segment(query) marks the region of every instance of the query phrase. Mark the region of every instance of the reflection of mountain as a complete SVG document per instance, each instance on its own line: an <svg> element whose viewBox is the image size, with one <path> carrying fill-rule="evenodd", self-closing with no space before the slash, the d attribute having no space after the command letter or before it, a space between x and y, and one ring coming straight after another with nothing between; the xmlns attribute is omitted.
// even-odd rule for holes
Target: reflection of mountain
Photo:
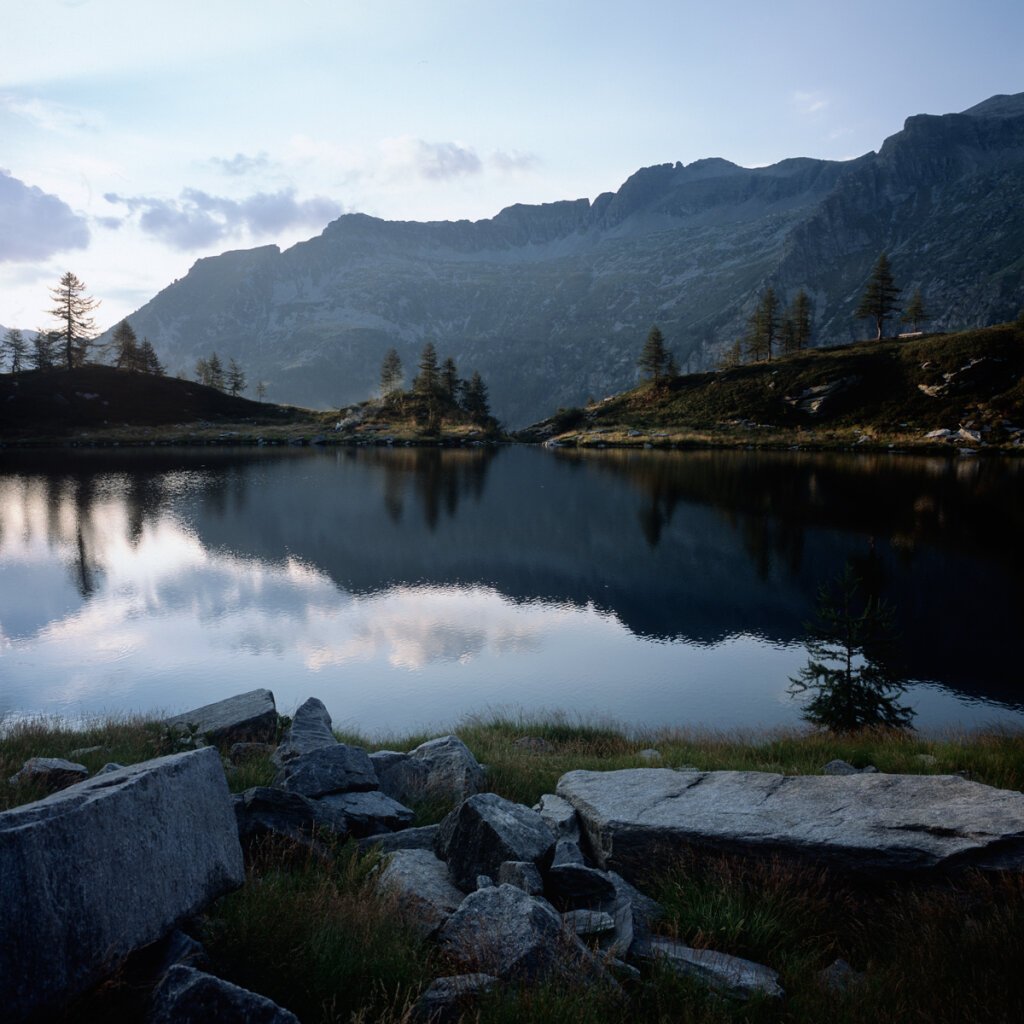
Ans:
<svg viewBox="0 0 1024 1024"><path fill-rule="evenodd" d="M1021 616L1019 543L1023 520L1017 464L912 459L819 457L741 453L606 453L562 459L531 449L453 451L367 448L320 452L107 453L65 465L32 459L38 485L58 498L53 522L78 573L103 571L102 533L82 495L118 493L128 505L129 543L158 512L172 514L194 530L202 546L278 564L290 560L317 568L354 595L370 595L401 585L492 587L513 600L596 607L614 613L635 635L710 644L736 633L755 633L779 642L800 642L818 584L838 571L847 557L900 612L909 676L940 681L969 693L1016 702L1020 699L1007 650Z"/></svg>

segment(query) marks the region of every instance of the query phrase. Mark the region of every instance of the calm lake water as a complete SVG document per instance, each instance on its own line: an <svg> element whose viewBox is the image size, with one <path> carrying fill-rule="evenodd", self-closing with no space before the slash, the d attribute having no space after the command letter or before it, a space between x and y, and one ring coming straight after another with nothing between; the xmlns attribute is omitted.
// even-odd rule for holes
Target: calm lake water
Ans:
<svg viewBox="0 0 1024 1024"><path fill-rule="evenodd" d="M186 709L259 686L271 687L284 714L313 694L325 701L336 723L374 735L446 727L468 713L554 711L641 726L767 727L799 724L800 704L788 695L788 680L806 661L803 623L813 617L817 588L851 559L864 580L898 609L903 664L919 728L1024 723L1024 687L1018 653L1024 609L1024 463L965 459L743 452L553 452L519 447L474 450L398 449L3 452L0 456L0 716Z"/></svg>

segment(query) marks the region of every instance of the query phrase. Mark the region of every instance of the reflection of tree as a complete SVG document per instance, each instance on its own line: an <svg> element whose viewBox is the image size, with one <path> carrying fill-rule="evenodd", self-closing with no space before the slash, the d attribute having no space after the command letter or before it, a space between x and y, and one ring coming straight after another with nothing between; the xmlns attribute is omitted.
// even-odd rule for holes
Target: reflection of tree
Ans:
<svg viewBox="0 0 1024 1024"><path fill-rule="evenodd" d="M395 523L400 520L404 509L404 497L410 486L419 500L424 521L430 530L435 530L443 511L450 518L455 518L461 500L468 495L478 502L483 494L488 467L495 454L493 449L446 449L410 447L406 449L376 449L366 454L369 462L384 472L384 506Z"/></svg>

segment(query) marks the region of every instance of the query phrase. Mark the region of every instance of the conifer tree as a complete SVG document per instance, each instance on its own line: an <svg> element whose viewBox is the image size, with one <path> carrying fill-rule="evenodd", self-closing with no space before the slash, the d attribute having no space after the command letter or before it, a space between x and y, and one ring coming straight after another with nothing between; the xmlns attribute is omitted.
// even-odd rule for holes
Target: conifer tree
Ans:
<svg viewBox="0 0 1024 1024"><path fill-rule="evenodd" d="M403 370L400 358L396 350L393 346L386 353L381 367L380 384L382 397L387 398L400 390L403 378Z"/></svg>
<svg viewBox="0 0 1024 1024"><path fill-rule="evenodd" d="M440 370L440 386L447 399L453 403L457 401L460 385L456 364L452 357L447 357L441 365Z"/></svg>
<svg viewBox="0 0 1024 1024"><path fill-rule="evenodd" d="M919 331L919 324L931 319L930 315L927 311L924 303L922 294L920 289L916 289L906 309L900 319L904 323L910 323L914 332Z"/></svg>
<svg viewBox="0 0 1024 1024"><path fill-rule="evenodd" d="M436 349L432 342L427 342L423 348L418 366L419 372L413 382L413 390L421 396L430 397L436 396L440 381L440 373L437 356Z"/></svg>
<svg viewBox="0 0 1024 1024"><path fill-rule="evenodd" d="M57 287L51 289L51 297L56 303L49 311L61 325L55 333L56 337L63 344L63 356L66 368L71 369L84 363L95 331L95 325L90 313L99 305L98 301L84 295L85 284L69 271L62 276Z"/></svg>
<svg viewBox="0 0 1024 1024"><path fill-rule="evenodd" d="M22 331L17 328L9 328L6 333L4 341L0 349L4 357L10 358L10 372L17 373L23 371L28 349L28 344L25 340Z"/></svg>
<svg viewBox="0 0 1024 1024"><path fill-rule="evenodd" d="M231 356L229 363L225 379L225 387L229 394L234 397L240 394L246 388L246 377L242 368L235 358Z"/></svg>
<svg viewBox="0 0 1024 1024"><path fill-rule="evenodd" d="M143 372L159 376L163 376L167 371L160 361L149 339L145 337L138 347L138 355L140 368Z"/></svg>
<svg viewBox="0 0 1024 1024"><path fill-rule="evenodd" d="M130 372L138 372L141 367L137 337L129 322L125 318L115 329L112 340L114 364L117 368L126 370Z"/></svg>
<svg viewBox="0 0 1024 1024"><path fill-rule="evenodd" d="M898 307L898 298L900 290L895 284L886 252L883 251L876 262L863 292L858 306L854 314L856 318L874 320L877 331L876 341L883 337L884 322Z"/></svg>
<svg viewBox="0 0 1024 1024"><path fill-rule="evenodd" d="M489 399L487 387L478 371L475 371L463 389L463 395L462 406L466 413L476 422L482 425L486 424L490 419Z"/></svg>
<svg viewBox="0 0 1024 1024"><path fill-rule="evenodd" d="M813 309L811 301L804 289L800 287L793 302L790 315L792 323L793 339L796 351L801 351L809 345L812 331Z"/></svg>
<svg viewBox="0 0 1024 1024"><path fill-rule="evenodd" d="M655 324L651 327L637 363L646 378L651 380L656 387L660 387L669 374L674 363L672 355L665 346L664 337L659 327Z"/></svg>
<svg viewBox="0 0 1024 1024"><path fill-rule="evenodd" d="M755 310L748 319L748 332L747 336L748 354L755 360L765 359L770 362L774 344L779 332L779 301L772 288L768 287L764 292Z"/></svg>
<svg viewBox="0 0 1024 1024"><path fill-rule="evenodd" d="M53 333L42 329L37 329L36 336L32 343L32 351L30 357L35 369L44 370L53 368L56 362L56 356L55 351L57 342Z"/></svg>
<svg viewBox="0 0 1024 1024"><path fill-rule="evenodd" d="M258 402L262 403L266 393L266 384L260 379L255 386L255 392Z"/></svg>
<svg viewBox="0 0 1024 1024"><path fill-rule="evenodd" d="M207 362L207 382L209 386L223 391L225 386L225 377L223 365L216 352L213 352Z"/></svg>

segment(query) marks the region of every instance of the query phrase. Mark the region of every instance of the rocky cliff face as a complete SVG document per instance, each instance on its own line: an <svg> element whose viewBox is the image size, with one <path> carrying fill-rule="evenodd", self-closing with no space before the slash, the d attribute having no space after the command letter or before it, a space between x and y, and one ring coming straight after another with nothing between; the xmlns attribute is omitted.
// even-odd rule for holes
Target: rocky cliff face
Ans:
<svg viewBox="0 0 1024 1024"><path fill-rule="evenodd" d="M906 296L920 286L938 329L983 325L1014 317L1024 302L1024 95L993 98L961 114L911 117L878 151L848 162L796 159L749 170L717 158L638 170L615 194L537 206L512 205L490 220L428 223L389 222L358 214L341 216L316 237L283 252L271 246L204 259L130 318L137 333L150 339L172 372L190 373L197 357L214 351L242 362L252 383L263 378L272 399L324 407L356 401L374 392L384 351L395 345L410 377L426 340L455 359L464 377L478 369L489 384L494 412L513 426L634 384L636 358L652 322L658 323L684 369L708 368L743 330L747 318L767 284L787 300L803 287L815 302L815 344L837 344L865 336L866 327L851 316L862 286L879 252L886 248Z"/></svg>

